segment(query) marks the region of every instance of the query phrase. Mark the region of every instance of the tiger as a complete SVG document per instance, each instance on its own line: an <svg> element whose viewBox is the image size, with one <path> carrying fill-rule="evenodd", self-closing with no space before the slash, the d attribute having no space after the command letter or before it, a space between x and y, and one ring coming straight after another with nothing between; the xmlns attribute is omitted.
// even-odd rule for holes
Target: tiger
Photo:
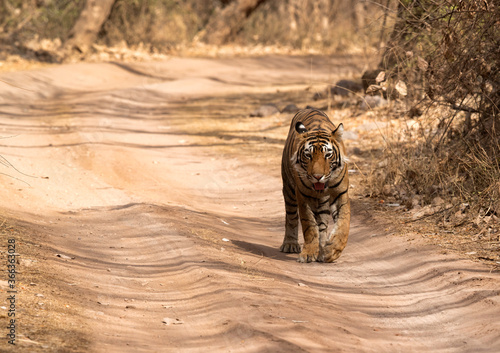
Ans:
<svg viewBox="0 0 500 353"><path fill-rule="evenodd" d="M348 193L349 186L348 169L348 162L342 137L344 129L342 122L336 127L324 112L316 109L299 110L292 120L282 155L281 173L283 182L283 193L286 214L284 239L279 251L287 253L299 253L297 261L302 263L315 261L322 262L332 262L339 258L347 243L350 227L350 201ZM302 251L298 241L298 224L300 218L304 242ZM335 223L329 234L327 234L329 216Z"/></svg>

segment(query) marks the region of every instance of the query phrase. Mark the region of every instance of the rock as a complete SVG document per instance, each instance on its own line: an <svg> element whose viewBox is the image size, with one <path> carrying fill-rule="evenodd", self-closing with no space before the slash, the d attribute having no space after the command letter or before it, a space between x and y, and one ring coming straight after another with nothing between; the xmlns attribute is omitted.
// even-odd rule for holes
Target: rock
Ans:
<svg viewBox="0 0 500 353"><path fill-rule="evenodd" d="M294 104L288 104L282 109L281 113L295 113L300 109Z"/></svg>
<svg viewBox="0 0 500 353"><path fill-rule="evenodd" d="M360 109L364 110L373 109L377 107L381 107L387 105L387 100L380 96L375 96L365 95L361 102Z"/></svg>
<svg viewBox="0 0 500 353"><path fill-rule="evenodd" d="M21 259L20 262L21 265L25 267L29 267L33 265L33 264L37 262L36 260L26 259Z"/></svg>
<svg viewBox="0 0 500 353"><path fill-rule="evenodd" d="M56 254L55 256L59 257L60 258L68 260L75 259L75 257L71 257L63 254Z"/></svg>
<svg viewBox="0 0 500 353"><path fill-rule="evenodd" d="M466 214L459 210L454 214L454 215L456 219L461 220L466 217Z"/></svg>
<svg viewBox="0 0 500 353"><path fill-rule="evenodd" d="M250 114L251 117L264 117L275 114L280 112L278 108L275 104L266 104L262 105L251 113Z"/></svg>
<svg viewBox="0 0 500 353"><path fill-rule="evenodd" d="M427 205L427 206L419 208L415 208L412 213L412 219L415 220L422 218L429 215L433 213L433 208L429 205Z"/></svg>
<svg viewBox="0 0 500 353"><path fill-rule="evenodd" d="M433 197L432 204L435 206L442 206L444 204L444 200L440 197L438 196L434 198Z"/></svg>
<svg viewBox="0 0 500 353"><path fill-rule="evenodd" d="M413 208L418 208L416 207L420 206L420 201L421 201L420 197L416 196L414 196L411 200L412 209Z"/></svg>
<svg viewBox="0 0 500 353"><path fill-rule="evenodd" d="M368 70L364 72L361 78L362 84L362 86L365 92L366 92L369 86L373 85L377 85L378 83L376 79L380 72L384 71L380 69L376 69L374 70Z"/></svg>
<svg viewBox="0 0 500 353"><path fill-rule="evenodd" d="M348 96L350 93L359 92L363 90L363 85L359 82L354 81L350 80L339 80L334 86L330 86L329 88L330 92L331 95Z"/></svg>
<svg viewBox="0 0 500 353"><path fill-rule="evenodd" d="M385 184L382 191L383 195L388 196L392 195L393 191L391 185L387 184Z"/></svg>
<svg viewBox="0 0 500 353"><path fill-rule="evenodd" d="M161 321L165 324L168 325L180 325L185 323L181 320L177 318L176 319L170 318L165 318Z"/></svg>

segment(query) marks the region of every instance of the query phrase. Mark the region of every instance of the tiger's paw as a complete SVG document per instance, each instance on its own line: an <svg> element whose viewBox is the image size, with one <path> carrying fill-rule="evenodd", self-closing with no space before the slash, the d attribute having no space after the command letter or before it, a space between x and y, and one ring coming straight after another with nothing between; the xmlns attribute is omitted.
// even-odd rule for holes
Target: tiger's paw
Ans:
<svg viewBox="0 0 500 353"><path fill-rule="evenodd" d="M334 261L339 258L342 252L342 250L333 250L333 252L324 254L326 253L324 251L320 251L318 256L317 259L318 262L322 262L329 263Z"/></svg>
<svg viewBox="0 0 500 353"><path fill-rule="evenodd" d="M303 250L300 254L297 260L297 262L303 263L307 263L317 261L318 255L318 248L314 249L313 247L307 247L305 246Z"/></svg>
<svg viewBox="0 0 500 353"><path fill-rule="evenodd" d="M294 242L295 243L285 243L285 242L281 245L280 250L281 252L290 253L299 253L301 252L301 248L299 244Z"/></svg>

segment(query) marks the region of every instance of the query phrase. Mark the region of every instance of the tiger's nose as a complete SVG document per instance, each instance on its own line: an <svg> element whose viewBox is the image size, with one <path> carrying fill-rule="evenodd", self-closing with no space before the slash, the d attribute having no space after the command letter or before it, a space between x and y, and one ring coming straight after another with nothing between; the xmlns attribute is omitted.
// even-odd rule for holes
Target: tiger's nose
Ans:
<svg viewBox="0 0 500 353"><path fill-rule="evenodd" d="M325 175L321 174L313 174L314 178L316 178L318 181Z"/></svg>

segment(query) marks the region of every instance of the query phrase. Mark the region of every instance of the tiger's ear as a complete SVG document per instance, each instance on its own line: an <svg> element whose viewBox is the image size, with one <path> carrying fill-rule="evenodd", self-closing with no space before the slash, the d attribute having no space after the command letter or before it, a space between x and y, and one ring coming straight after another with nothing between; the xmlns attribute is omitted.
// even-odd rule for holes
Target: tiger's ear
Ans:
<svg viewBox="0 0 500 353"><path fill-rule="evenodd" d="M307 130L303 124L302 122L297 122L295 126L295 129L297 133L302 134L307 132Z"/></svg>
<svg viewBox="0 0 500 353"><path fill-rule="evenodd" d="M337 140L341 140L344 130L343 125L341 122L337 127L332 133L332 137L336 139Z"/></svg>

